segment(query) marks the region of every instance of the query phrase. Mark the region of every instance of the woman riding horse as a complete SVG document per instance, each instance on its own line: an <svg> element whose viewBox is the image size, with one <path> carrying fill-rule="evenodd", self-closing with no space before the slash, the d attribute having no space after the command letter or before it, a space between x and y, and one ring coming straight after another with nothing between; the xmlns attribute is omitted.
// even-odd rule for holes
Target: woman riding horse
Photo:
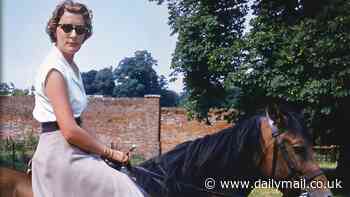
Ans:
<svg viewBox="0 0 350 197"><path fill-rule="evenodd" d="M267 181L281 182L285 180L300 182L304 180L305 186L283 188L277 187L287 196L295 196L303 192L311 196L324 197L332 196L327 184L327 179L314 159L311 141L311 136L304 127L297 113L276 106L271 108L267 108L265 112L242 120L233 127L211 135L181 144L165 154L147 161L130 169L137 183L153 197L172 196L209 196L213 195L220 196L248 196L254 185L246 187L220 188L221 181L233 181L239 184L245 182L253 183ZM206 187L207 180L217 183L216 187ZM316 182L323 187L311 187Z"/></svg>
<svg viewBox="0 0 350 197"><path fill-rule="evenodd" d="M280 181L296 181L300 184L303 180L305 184L297 187L280 187L276 184L270 186L275 187L283 192L284 196L297 196L303 192L312 197L327 197L332 195L326 186L328 181L314 159L309 135L296 114L288 111L266 110L266 112L242 120L233 127L223 130L217 133L180 144L169 152L144 162L137 166L129 166L129 173L136 182L141 187L153 197L174 196L188 197L197 196L203 197L208 196L248 196L255 185L253 183L272 181L276 183ZM249 187L232 187L220 188L220 181L250 182ZM9 181L13 184L4 185L0 182L1 191L9 190L13 191L17 188L22 188L21 184L15 184L17 181ZM0 168L0 172L6 176L10 176L8 171ZM317 183L319 187L312 187L312 182ZM211 182L216 180L216 186Z"/></svg>
<svg viewBox="0 0 350 197"><path fill-rule="evenodd" d="M85 5L67 0L57 6L47 25L46 30L53 44L48 55L41 64L35 83L35 106L33 112L34 118L40 122L42 131L32 162L32 184L34 196L39 197L59 196L63 197L89 196L93 197L110 196L122 196L143 197L142 193L132 180L124 174L109 167L101 158L102 157L121 162L129 161L127 154L110 148L98 141L94 134L81 127L80 115L87 106L87 98L79 69L74 60L75 55L92 34L92 13Z"/></svg>

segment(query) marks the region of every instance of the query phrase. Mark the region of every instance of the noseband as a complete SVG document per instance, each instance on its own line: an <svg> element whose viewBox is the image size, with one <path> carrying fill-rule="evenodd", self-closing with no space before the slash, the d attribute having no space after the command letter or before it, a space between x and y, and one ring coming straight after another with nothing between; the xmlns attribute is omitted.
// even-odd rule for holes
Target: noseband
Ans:
<svg viewBox="0 0 350 197"><path fill-rule="evenodd" d="M287 179L296 180L305 179L307 185L313 180L317 177L323 175L323 171L319 169L311 172L311 173L305 176L304 177L299 169L298 171L297 164L290 157L290 156L286 147L286 142L279 136L284 132L280 132L278 128L274 125L274 122L270 117L267 110L266 111L266 116L268 120L269 125L272 130L272 137L274 146L273 153L272 179L276 177L277 160L278 156L278 150L281 151L282 156L286 163L287 163L288 169L288 174Z"/></svg>

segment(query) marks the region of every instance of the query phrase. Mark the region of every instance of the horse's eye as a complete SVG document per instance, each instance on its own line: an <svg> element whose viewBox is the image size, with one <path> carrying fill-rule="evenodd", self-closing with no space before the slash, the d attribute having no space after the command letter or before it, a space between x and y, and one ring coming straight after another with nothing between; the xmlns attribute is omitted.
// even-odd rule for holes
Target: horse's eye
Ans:
<svg viewBox="0 0 350 197"><path fill-rule="evenodd" d="M295 153L300 154L304 154L306 152L306 148L303 146L296 145L298 146L293 146L293 148L295 152Z"/></svg>

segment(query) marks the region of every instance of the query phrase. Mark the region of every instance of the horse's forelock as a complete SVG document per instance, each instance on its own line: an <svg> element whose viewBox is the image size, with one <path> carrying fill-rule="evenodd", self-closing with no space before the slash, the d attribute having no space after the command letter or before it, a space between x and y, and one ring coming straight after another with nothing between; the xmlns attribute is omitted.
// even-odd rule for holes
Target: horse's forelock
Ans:
<svg viewBox="0 0 350 197"><path fill-rule="evenodd" d="M259 160L263 151L263 148L261 144L262 131L260 126L261 124L262 117L261 115L257 115L245 120L244 120L239 123L234 131L236 135L241 137L237 137L237 143L236 147L238 147L237 152L239 154L246 155L244 154L249 154L249 158L252 158L254 163Z"/></svg>
<svg viewBox="0 0 350 197"><path fill-rule="evenodd" d="M289 132L292 132L296 134L300 134L306 141L306 142L311 143L312 137L311 133L308 130L304 121L303 116L299 113L294 112L290 112L286 111L288 112L284 112L287 118L286 122L288 123L286 125Z"/></svg>

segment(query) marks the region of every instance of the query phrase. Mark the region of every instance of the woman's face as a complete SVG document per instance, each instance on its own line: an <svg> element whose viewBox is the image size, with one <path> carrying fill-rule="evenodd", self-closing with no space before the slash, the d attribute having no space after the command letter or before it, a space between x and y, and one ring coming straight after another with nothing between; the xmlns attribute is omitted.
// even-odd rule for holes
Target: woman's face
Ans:
<svg viewBox="0 0 350 197"><path fill-rule="evenodd" d="M76 52L78 52L83 42L86 33L86 29L84 21L83 16L79 14L75 14L70 12L65 11L60 20L58 24L58 26L56 30L56 36L57 40L56 45L59 50L66 56L71 57L73 57Z"/></svg>

